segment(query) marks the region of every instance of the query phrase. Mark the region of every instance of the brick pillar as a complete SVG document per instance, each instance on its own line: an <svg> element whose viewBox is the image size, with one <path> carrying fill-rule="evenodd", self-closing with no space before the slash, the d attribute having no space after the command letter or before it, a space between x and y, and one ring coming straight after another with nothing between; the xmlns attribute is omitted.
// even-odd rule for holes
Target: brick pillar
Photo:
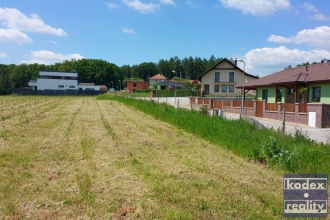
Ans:
<svg viewBox="0 0 330 220"><path fill-rule="evenodd" d="M299 109L299 103L295 103L295 123L299 123L298 119L297 115L298 117Z"/></svg>

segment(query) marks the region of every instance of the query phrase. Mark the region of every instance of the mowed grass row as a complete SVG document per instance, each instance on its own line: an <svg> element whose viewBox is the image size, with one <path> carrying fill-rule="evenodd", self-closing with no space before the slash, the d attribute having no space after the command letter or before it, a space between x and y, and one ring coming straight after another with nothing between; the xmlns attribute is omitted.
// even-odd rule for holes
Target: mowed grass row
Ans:
<svg viewBox="0 0 330 220"><path fill-rule="evenodd" d="M239 156L252 159L287 172L296 173L325 173L330 175L330 146L313 142L304 134L297 130L294 136L284 135L279 131L267 129L259 129L254 125L249 123L244 120L225 120L218 117L211 117L202 114L198 111L192 111L184 109L176 109L170 106L147 101L131 99L115 96L104 95L97 98L105 100L115 100L129 106L131 106L162 121L167 122L223 148L228 150Z"/></svg>
<svg viewBox="0 0 330 220"><path fill-rule="evenodd" d="M19 126L12 127L4 139L0 137L0 219L164 219L282 219L282 173L270 169L262 165L249 162L213 144L174 126L163 122L134 109L114 101L97 100L93 97L65 97L61 100L51 97L46 97L57 105L41 118Z"/></svg>

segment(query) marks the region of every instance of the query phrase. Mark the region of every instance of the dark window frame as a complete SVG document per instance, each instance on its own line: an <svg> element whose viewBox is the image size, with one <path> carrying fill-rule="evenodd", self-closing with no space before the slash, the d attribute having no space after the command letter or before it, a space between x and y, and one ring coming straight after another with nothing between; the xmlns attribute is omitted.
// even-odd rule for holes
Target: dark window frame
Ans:
<svg viewBox="0 0 330 220"><path fill-rule="evenodd" d="M220 86L218 85L214 85L214 92L220 92Z"/></svg>
<svg viewBox="0 0 330 220"><path fill-rule="evenodd" d="M318 87L313 87L312 96L312 101L315 102L320 102L321 96L321 86L316 86ZM316 93L315 95L317 89L319 89L319 93L317 98L316 95Z"/></svg>
<svg viewBox="0 0 330 220"><path fill-rule="evenodd" d="M268 97L268 89L263 89L262 92L262 100L266 100L267 103Z"/></svg>
<svg viewBox="0 0 330 220"><path fill-rule="evenodd" d="M220 82L220 72L215 72L215 82Z"/></svg>
<svg viewBox="0 0 330 220"><path fill-rule="evenodd" d="M229 85L229 92L232 93L234 92L234 85Z"/></svg>
<svg viewBox="0 0 330 220"><path fill-rule="evenodd" d="M234 82L234 72L229 72L229 82Z"/></svg>

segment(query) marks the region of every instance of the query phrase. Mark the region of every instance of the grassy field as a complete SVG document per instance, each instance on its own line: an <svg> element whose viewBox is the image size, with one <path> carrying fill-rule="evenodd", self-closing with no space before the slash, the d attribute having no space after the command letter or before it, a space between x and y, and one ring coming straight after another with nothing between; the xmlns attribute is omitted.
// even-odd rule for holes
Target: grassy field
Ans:
<svg viewBox="0 0 330 220"><path fill-rule="evenodd" d="M263 165L243 159L222 148L125 105L112 100L97 100L93 97L38 97L6 96L0 98L0 219L282 219L283 211L282 172L273 170Z"/></svg>

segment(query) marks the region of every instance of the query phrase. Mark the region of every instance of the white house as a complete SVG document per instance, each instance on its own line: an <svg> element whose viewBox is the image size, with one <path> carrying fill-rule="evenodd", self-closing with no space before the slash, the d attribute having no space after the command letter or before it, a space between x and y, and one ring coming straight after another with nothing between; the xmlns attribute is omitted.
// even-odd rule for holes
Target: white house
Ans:
<svg viewBox="0 0 330 220"><path fill-rule="evenodd" d="M93 90L98 91L102 90L106 90L108 89L104 86L96 86L92 83L83 83L79 84L78 81L78 73L74 72L62 72L44 71L40 71L39 73L40 77L36 81L32 81L32 80L27 84L35 90L41 91L50 90Z"/></svg>

